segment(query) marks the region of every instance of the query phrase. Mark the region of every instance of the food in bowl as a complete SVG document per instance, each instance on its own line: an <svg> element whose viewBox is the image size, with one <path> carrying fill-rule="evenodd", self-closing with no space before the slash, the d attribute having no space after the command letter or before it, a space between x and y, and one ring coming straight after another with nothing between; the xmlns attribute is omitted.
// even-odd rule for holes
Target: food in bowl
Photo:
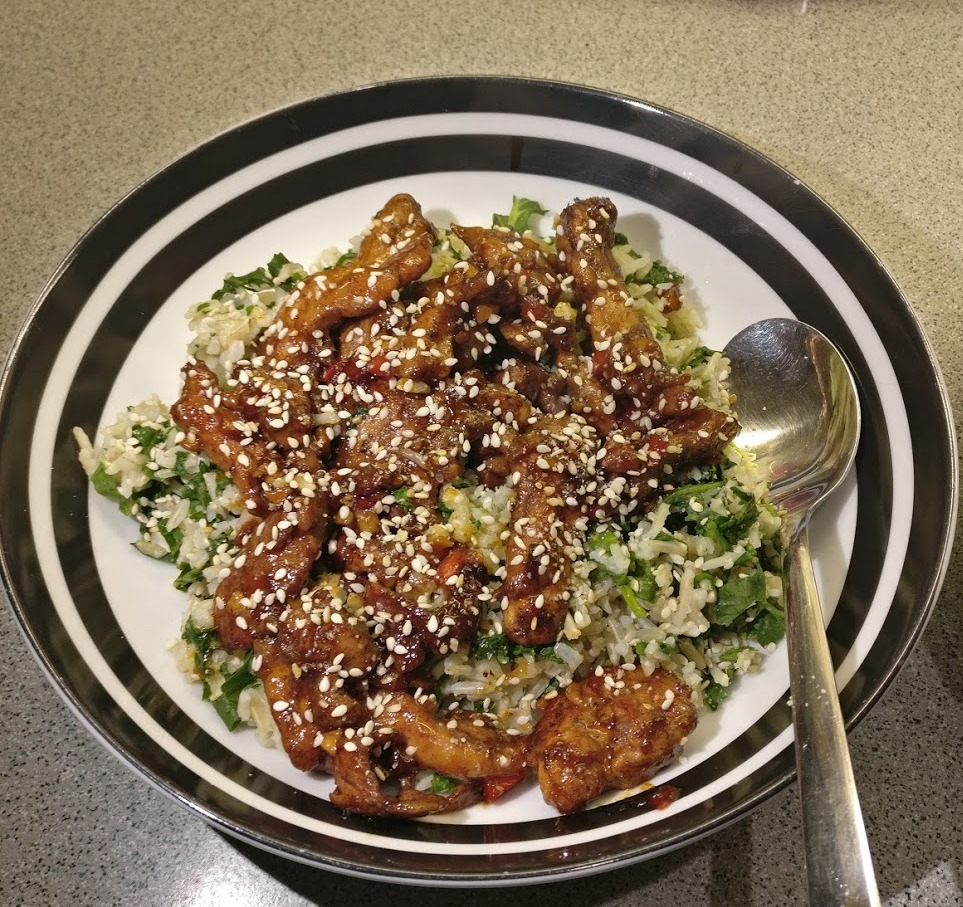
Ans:
<svg viewBox="0 0 963 907"><path fill-rule="evenodd" d="M188 313L193 332L178 399L169 405L156 398L132 406L92 441L77 429L80 459L95 488L140 523L139 550L172 563L189 602L175 656L230 729L251 725L266 744L283 747L296 768L332 774L334 805L365 815L416 817L498 799L531 775L559 812L581 810L606 791L636 789L679 754L704 708L717 709L738 675L754 669L783 633L782 523L751 460L739 450L723 355L702 345L681 275L636 249L616 230L617 210L608 198L577 199L560 212L549 236L529 228L548 213L525 198L487 226L434 226L410 194L391 197L349 250L329 252L310 270L276 255L266 267L235 277Z"/></svg>

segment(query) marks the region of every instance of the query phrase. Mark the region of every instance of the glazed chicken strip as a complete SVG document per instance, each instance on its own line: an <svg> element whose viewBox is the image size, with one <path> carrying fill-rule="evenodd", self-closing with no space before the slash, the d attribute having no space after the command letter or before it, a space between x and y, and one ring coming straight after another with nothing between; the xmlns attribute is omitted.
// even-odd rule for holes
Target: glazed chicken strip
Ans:
<svg viewBox="0 0 963 907"><path fill-rule="evenodd" d="M217 586L214 599L214 618L222 645L228 649L249 649L258 635L263 635L262 626L282 611L287 600L294 597L306 584L312 567L320 552L324 532L300 530L284 511L277 511L248 531L242 542L241 551Z"/></svg>
<svg viewBox="0 0 963 907"><path fill-rule="evenodd" d="M474 638L480 614L479 599L487 575L478 552L456 547L447 552L436 567L425 557L424 570L413 577L391 577L395 582L395 591L390 591L369 575L364 597L368 611L384 629L382 634L388 654L376 677L380 686L393 687L404 682L404 677L419 667L428 655L446 656Z"/></svg>
<svg viewBox="0 0 963 907"><path fill-rule="evenodd" d="M536 770L544 798L565 814L579 809L609 789L630 789L643 783L673 757L697 724L689 688L668 672L659 668L646 678L642 671L614 667L598 670L585 680L571 684L555 697L544 702L544 711L533 733L530 763Z"/></svg>
<svg viewBox="0 0 963 907"><path fill-rule="evenodd" d="M356 745L353 740L345 740L337 749L331 763L331 771L336 781L336 786L331 795L332 804L347 811L370 816L415 818L428 815L456 811L478 802L481 796L476 786L469 783L458 784L452 793L445 795L436 794L416 787L412 776L402 776L399 783L400 789L397 794L387 794L383 788L383 780L373 762L370 748Z"/></svg>
<svg viewBox="0 0 963 907"><path fill-rule="evenodd" d="M521 736L512 736L492 726L489 721L477 713L459 710L439 714L435 705L407 693L392 692L383 695L378 701L375 712L378 726L391 729L393 739L400 740L419 765L449 777L466 780L480 780L512 774L525 768L528 750L528 738Z"/></svg>
<svg viewBox="0 0 963 907"><path fill-rule="evenodd" d="M597 451L598 441L595 431L576 416L541 416L520 438L512 452L515 465L516 500L512 512L512 530L506 545L506 573L501 589L504 633L514 642L528 646L552 644L556 641L568 608L568 584L572 562L580 554L587 521L589 473Z"/></svg>
<svg viewBox="0 0 963 907"><path fill-rule="evenodd" d="M401 288L420 277L429 268L435 234L433 226L422 216L420 207L410 195L402 194L392 197L370 223L355 261L313 274L303 279L259 339L251 361L239 363L230 384L243 390L247 407L246 416L260 424L265 437L286 448L303 449L311 444L312 416L322 404L318 388L335 353L329 332L340 323L376 312L394 297Z"/></svg>
<svg viewBox="0 0 963 907"><path fill-rule="evenodd" d="M171 409L173 420L186 433L182 444L186 449L202 451L229 476L242 495L254 504L248 509L265 516L272 509L262 492L262 481L273 472L281 472L284 458L260 436L256 425L250 425L219 385L217 377L203 362L190 362L182 368L183 383L180 396Z"/></svg>
<svg viewBox="0 0 963 907"><path fill-rule="evenodd" d="M259 676L284 748L295 767L307 772L327 762L328 749L332 748L331 732L346 728L364 727L368 719L360 678L368 676L379 665L379 654L364 622L346 608L343 596L334 592L330 583L319 583L314 589L282 603L276 599L256 623L252 622L253 652L252 667Z"/></svg>
<svg viewBox="0 0 963 907"><path fill-rule="evenodd" d="M424 217L418 204L409 194L399 194L392 197L373 219L362 240L357 258L347 264L311 275L302 282L281 311L277 320L266 329L259 346L260 353L277 359L296 360L302 353L302 343L311 346L319 335L323 335L340 322L369 315L401 288L422 276L431 264L431 252L435 237L434 227Z"/></svg>
<svg viewBox="0 0 963 907"><path fill-rule="evenodd" d="M464 242L478 262L493 273L496 279L508 281L519 299L530 298L552 304L561 292L557 258L543 250L540 244L530 236L523 236L509 230L496 228L467 227L452 225L452 232Z"/></svg>
<svg viewBox="0 0 963 907"><path fill-rule="evenodd" d="M575 294L583 306L593 345L593 378L610 388L610 410L618 412L617 444L628 440L643 449L646 433L661 428L648 449L640 451L640 462L632 465L632 471L643 471L645 481L629 483L633 491L645 493L645 485L652 487L650 469L659 462L664 473L691 462L716 463L724 446L738 433L738 425L731 415L706 407L690 385L687 375L675 373L664 364L662 350L641 315L636 310L613 255L617 209L608 198L593 198L575 202L563 210L557 233L559 255L572 278Z"/></svg>
<svg viewBox="0 0 963 907"><path fill-rule="evenodd" d="M617 209L608 198L593 198L574 202L563 210L557 232L557 244L564 266L573 279L575 293L585 310L585 319L595 350L606 363L604 370L608 378L615 377L630 383L641 404L647 406L653 402L652 397L667 381L671 383L677 378L659 375L664 369L661 349L645 322L634 309L632 299L625 287L621 271L612 254L614 244Z"/></svg>

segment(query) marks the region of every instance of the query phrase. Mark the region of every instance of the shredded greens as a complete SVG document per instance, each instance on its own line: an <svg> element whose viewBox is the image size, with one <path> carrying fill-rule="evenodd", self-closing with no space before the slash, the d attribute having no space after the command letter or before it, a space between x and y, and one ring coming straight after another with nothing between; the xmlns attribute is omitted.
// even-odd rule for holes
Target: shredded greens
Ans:
<svg viewBox="0 0 963 907"><path fill-rule="evenodd" d="M547 213L546 209L542 208L538 202L520 197L514 196L511 209L507 215L493 214L492 224L496 227L505 227L522 234L529 229L529 223L532 217L540 216Z"/></svg>
<svg viewBox="0 0 963 907"><path fill-rule="evenodd" d="M493 659L502 664L512 664L521 658L526 657L561 662L561 658L557 655L554 645L535 647L524 646L510 641L504 633L477 637L472 644L472 656L480 660Z"/></svg>
<svg viewBox="0 0 963 907"><path fill-rule="evenodd" d="M211 702L215 710L230 730L236 729L242 721L238 713L239 698L242 691L260 682L252 668L253 650L247 652L239 667L230 670L226 663L216 668L213 663L214 652L220 647L216 631L212 628L199 628L191 618L184 623L182 638L193 650L195 668L202 681L203 699ZM213 692L211 681L216 678L221 681L216 696Z"/></svg>

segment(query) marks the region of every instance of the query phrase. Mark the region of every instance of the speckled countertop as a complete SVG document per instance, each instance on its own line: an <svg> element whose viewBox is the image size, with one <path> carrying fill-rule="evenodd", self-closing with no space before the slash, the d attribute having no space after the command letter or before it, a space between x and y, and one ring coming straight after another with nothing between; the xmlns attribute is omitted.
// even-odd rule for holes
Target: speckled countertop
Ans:
<svg viewBox="0 0 963 907"><path fill-rule="evenodd" d="M41 0L6 0L0 7L0 124L0 271L7 281L0 297L0 348L6 353L28 308L58 264L94 218L157 169L226 127L292 101L389 78L444 74L509 74L580 82L650 100L709 123L765 152L811 186L855 226L903 288L932 340L957 411L963 410L963 22L963 3L890 0L867 2L696 0L526 4L492 0L458 18L456 7L403 0L370 3L130 0L64 4ZM0 743L0 903L31 905L353 905L389 898L393 904L496 904L506 892L439 892L378 885L309 869L235 843L193 817L119 764L67 711L28 653L6 605L0 609L2 724ZM963 766L959 756L963 730L963 570L954 558L933 620L901 674L852 736L853 755L884 900L889 904L963 904ZM763 905L805 902L798 808L791 788L722 833L653 862L521 894L526 903L589 905Z"/></svg>

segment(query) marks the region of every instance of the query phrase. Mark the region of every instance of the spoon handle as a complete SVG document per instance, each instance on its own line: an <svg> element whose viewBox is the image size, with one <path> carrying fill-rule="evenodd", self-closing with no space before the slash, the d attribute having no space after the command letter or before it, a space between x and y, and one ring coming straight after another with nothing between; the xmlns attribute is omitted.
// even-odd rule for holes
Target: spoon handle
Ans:
<svg viewBox="0 0 963 907"><path fill-rule="evenodd" d="M787 631L797 770L811 904L819 907L880 905L866 832L859 803L808 544L807 519L795 528L790 554L787 612Z"/></svg>

